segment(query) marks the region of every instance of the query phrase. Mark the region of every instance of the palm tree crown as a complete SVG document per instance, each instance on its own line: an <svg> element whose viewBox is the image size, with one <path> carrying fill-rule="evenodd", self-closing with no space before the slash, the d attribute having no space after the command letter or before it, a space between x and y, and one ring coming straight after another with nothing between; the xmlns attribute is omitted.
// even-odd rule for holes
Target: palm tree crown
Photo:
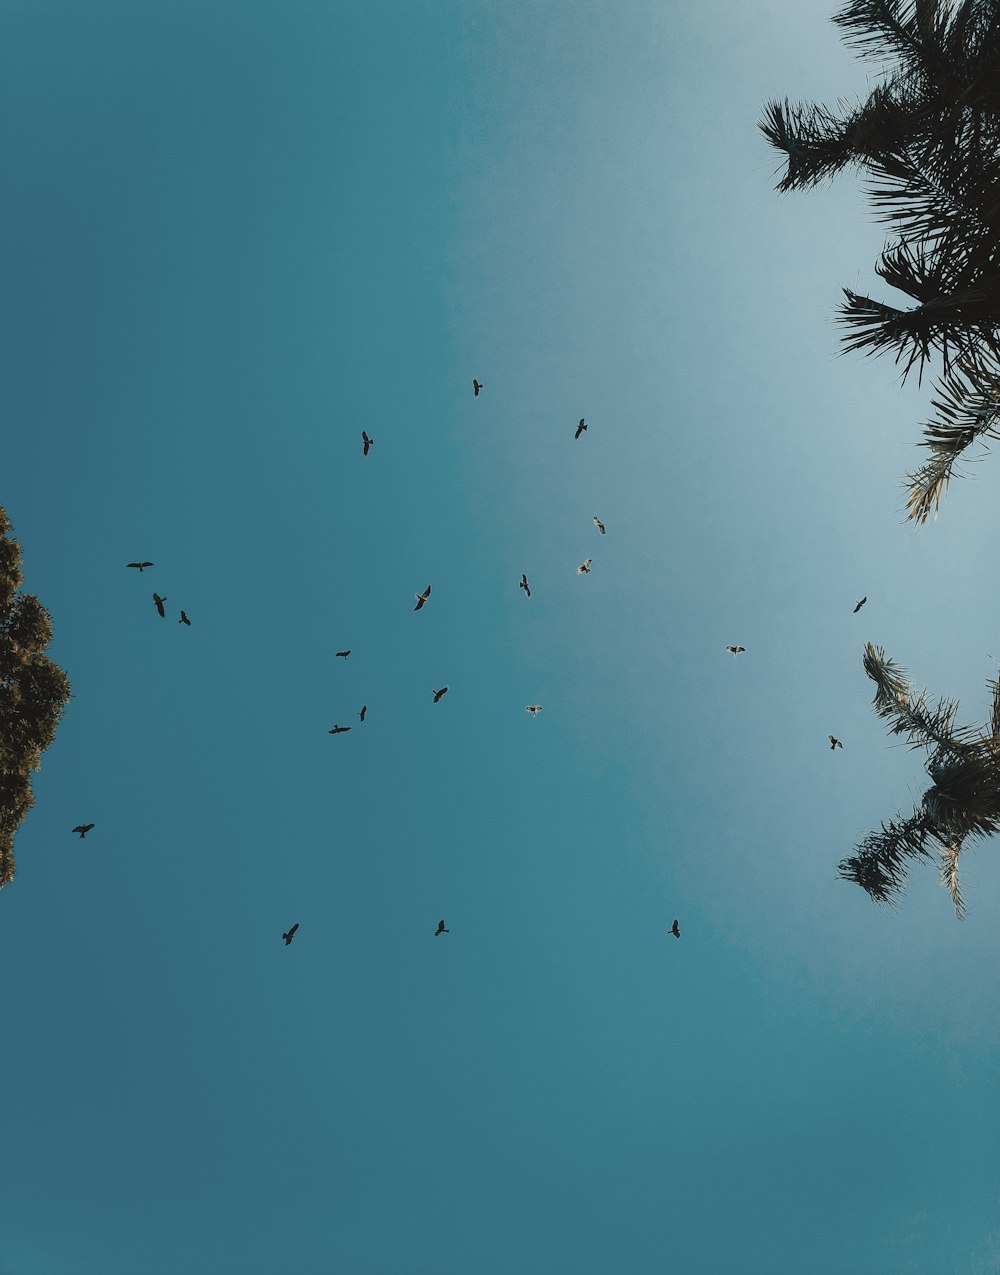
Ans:
<svg viewBox="0 0 1000 1275"><path fill-rule="evenodd" d="M911 816L881 824L881 832L871 832L839 866L839 877L860 884L876 902L894 903L904 889L910 861L932 857L932 850L938 851L942 881L949 889L958 917L965 915L957 871L958 858L964 846L1000 831L1000 679L987 682L993 696L990 722L982 727L956 727L957 700L941 700L931 705L925 689L915 694L903 670L869 642L864 651L864 669L877 686L873 703L876 713L889 722L891 734L906 735L911 746L931 749L926 767L932 783Z"/></svg>
<svg viewBox="0 0 1000 1275"><path fill-rule="evenodd" d="M921 524L939 505L959 458L975 441L1000 438L1000 0L853 0L832 19L862 56L897 63L864 102L838 116L823 106L769 102L759 126L770 143L788 157L779 192L815 186L853 164L868 174L867 192L878 217L890 226L896 240L888 244L875 271L892 287L914 299L915 305L905 310L846 289L837 319L847 327L844 348L878 354L894 348L905 377L916 364L919 380L933 351L941 355L943 368L933 403L938 415L923 425L927 461L908 478L908 516Z"/></svg>

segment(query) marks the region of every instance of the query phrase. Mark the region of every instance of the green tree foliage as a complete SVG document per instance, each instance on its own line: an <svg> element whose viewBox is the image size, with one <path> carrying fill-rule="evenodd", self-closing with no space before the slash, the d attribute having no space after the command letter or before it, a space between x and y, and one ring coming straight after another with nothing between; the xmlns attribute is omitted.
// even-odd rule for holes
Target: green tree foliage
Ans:
<svg viewBox="0 0 1000 1275"><path fill-rule="evenodd" d="M846 326L845 349L877 354L894 349L904 377L916 366L919 380L933 351L942 357L942 371L932 403L938 415L923 424L925 463L907 478L909 517L922 524L938 507L960 457L973 445L1000 438L1000 0L853 0L832 19L861 56L889 65L882 82L854 110L840 102L840 116L823 106L769 102L759 126L770 143L788 158L779 192L816 186L852 164L867 176L867 193L878 218L890 226L893 234L875 270L885 282L917 303L906 309L847 290L837 318Z"/></svg>
<svg viewBox="0 0 1000 1275"><path fill-rule="evenodd" d="M41 755L52 741L64 707L70 696L70 685L64 672L43 654L53 635L50 615L34 596L18 592L23 580L18 542L10 537L12 526L4 510L0 507L0 888L13 879L15 868L13 845L15 834L34 802L29 773L41 768Z"/></svg>
<svg viewBox="0 0 1000 1275"><path fill-rule="evenodd" d="M864 668L877 687L873 703L876 713L890 723L890 733L906 736L911 746L931 749L926 767L932 783L909 819L897 818L867 836L839 866L840 877L861 885L877 903L895 903L904 888L910 863L938 855L942 882L949 889L958 917L965 915L957 871L959 855L964 847L1000 831L1000 680L988 682L992 695L991 721L983 727L956 727L957 700L928 701L926 689L915 694L904 672L879 648L869 643L865 647Z"/></svg>

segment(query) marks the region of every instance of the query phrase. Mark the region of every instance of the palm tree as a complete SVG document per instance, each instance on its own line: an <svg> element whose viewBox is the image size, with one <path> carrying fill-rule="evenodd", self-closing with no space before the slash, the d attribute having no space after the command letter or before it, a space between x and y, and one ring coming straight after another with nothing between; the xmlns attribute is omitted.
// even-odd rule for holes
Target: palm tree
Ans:
<svg viewBox="0 0 1000 1275"><path fill-rule="evenodd" d="M976 442L1000 438L1000 0L852 0L833 19L861 55L897 63L861 104L838 117L824 106L769 102L759 126L772 146L787 155L787 169L777 188L781 192L818 185L853 164L868 176L867 192L878 218L889 225L896 239L887 245L876 271L887 283L917 303L906 310L847 289L837 318L849 328L843 346L876 355L895 348L903 380L916 364L919 381L933 351L942 357L942 374L932 403L938 415L923 425L927 461L908 478L908 517L922 524L938 507L961 455Z"/></svg>
<svg viewBox="0 0 1000 1275"><path fill-rule="evenodd" d="M958 917L965 912L957 871L958 859L963 848L1000 831L1000 677L987 683L993 695L989 725L981 727L959 727L954 723L959 702L945 699L932 706L925 689L915 694L903 670L884 654L883 649L868 643L865 648L864 669L877 686L873 704L877 714L890 722L890 733L907 736L911 746L931 749L926 765L932 783L910 817L881 824L881 831L869 833L855 848L856 853L839 864L839 877L859 884L876 902L893 904L903 892L910 862L932 857L933 850L938 852L942 882L949 889Z"/></svg>

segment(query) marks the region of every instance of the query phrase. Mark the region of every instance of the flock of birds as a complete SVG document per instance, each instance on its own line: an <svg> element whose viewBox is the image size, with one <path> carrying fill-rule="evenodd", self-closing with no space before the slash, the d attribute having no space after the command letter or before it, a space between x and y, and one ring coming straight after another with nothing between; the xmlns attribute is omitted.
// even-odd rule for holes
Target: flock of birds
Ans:
<svg viewBox="0 0 1000 1275"><path fill-rule="evenodd" d="M415 593L414 613L420 611L429 601L433 588L429 583L422 592ZM153 601L160 618L166 618L165 605L167 598L153 591ZM156 564L148 559L126 563L127 568L137 570L140 574ZM78 825L71 830L83 839L97 825L92 822ZM299 926L298 921L281 935L285 946L291 945ZM362 436L363 453L366 458L375 442L363 429ZM735 658L747 650L743 645L728 644L723 649ZM335 723L327 733L337 735L349 732L353 727ZM573 437L578 440L588 428L585 418L580 418ZM518 587L530 599L531 591L526 575L522 573ZM437 705L449 690L447 685L433 691L433 703ZM588 557L577 569L577 574L590 574L593 559ZM678 939L682 936L676 917L667 933ZM602 536L606 534L605 523L596 514L592 520ZM831 750L842 749L843 743L832 734L828 736ZM534 717L543 710L540 704L525 705L525 710ZM438 923L434 936L450 933L443 918ZM478 398L485 385L473 378L474 397ZM185 610L181 609L178 622L190 627L191 622ZM351 648L335 652L335 658L347 659L352 653ZM854 614L858 613L868 600L866 595L854 606ZM367 707L365 703L358 714L361 724L365 721Z"/></svg>

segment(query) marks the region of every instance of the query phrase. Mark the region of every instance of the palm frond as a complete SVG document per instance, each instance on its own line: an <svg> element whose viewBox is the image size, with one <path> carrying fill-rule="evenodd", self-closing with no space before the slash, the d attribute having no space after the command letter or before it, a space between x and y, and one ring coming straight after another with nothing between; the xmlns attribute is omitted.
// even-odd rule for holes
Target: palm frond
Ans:
<svg viewBox="0 0 1000 1275"><path fill-rule="evenodd" d="M787 156L787 169L776 189L782 193L819 184L832 178L848 164L857 160L842 124L827 108L817 105L792 105L786 98L783 104L775 99L766 103L764 118L758 122L758 127L772 146Z"/></svg>
<svg viewBox="0 0 1000 1275"><path fill-rule="evenodd" d="M992 700L990 722L990 728L993 742L995 747L1000 747L1000 675L995 679L991 679L987 684L992 693Z"/></svg>
<svg viewBox="0 0 1000 1275"><path fill-rule="evenodd" d="M877 715L890 723L890 733L898 735L906 735L911 747L935 746L949 750L960 751L968 746L968 731L954 728L959 701L942 699L934 707L928 703L926 688L914 696L904 670L891 659L885 656L884 649L867 642L862 662L866 674L877 685L873 705Z"/></svg>
<svg viewBox="0 0 1000 1275"><path fill-rule="evenodd" d="M948 370L937 382L937 396L931 402L938 412L938 419L923 423L924 440L920 445L930 452L929 459L906 479L909 495L907 502L908 518L923 523L933 509L936 513L960 458L975 442L1000 439L1000 370L976 351Z"/></svg>
<svg viewBox="0 0 1000 1275"><path fill-rule="evenodd" d="M890 53L902 59L912 60L919 51L919 40L915 25L914 0L852 0L831 19L844 33L844 41L853 46L861 57L876 57L883 59Z"/></svg>
<svg viewBox="0 0 1000 1275"><path fill-rule="evenodd" d="M916 812L909 819L892 821L888 824L882 824L880 833L870 833L855 847L856 853L838 863L838 878L860 885L876 903L894 905L905 889L909 864L922 858L930 858L930 851L925 847L930 835L929 821L924 813Z"/></svg>
<svg viewBox="0 0 1000 1275"><path fill-rule="evenodd" d="M956 915L960 919L964 919L965 913L965 904L961 891L957 868L961 847L959 843L952 842L943 849L940 856L940 878L943 885L948 889L951 896Z"/></svg>

